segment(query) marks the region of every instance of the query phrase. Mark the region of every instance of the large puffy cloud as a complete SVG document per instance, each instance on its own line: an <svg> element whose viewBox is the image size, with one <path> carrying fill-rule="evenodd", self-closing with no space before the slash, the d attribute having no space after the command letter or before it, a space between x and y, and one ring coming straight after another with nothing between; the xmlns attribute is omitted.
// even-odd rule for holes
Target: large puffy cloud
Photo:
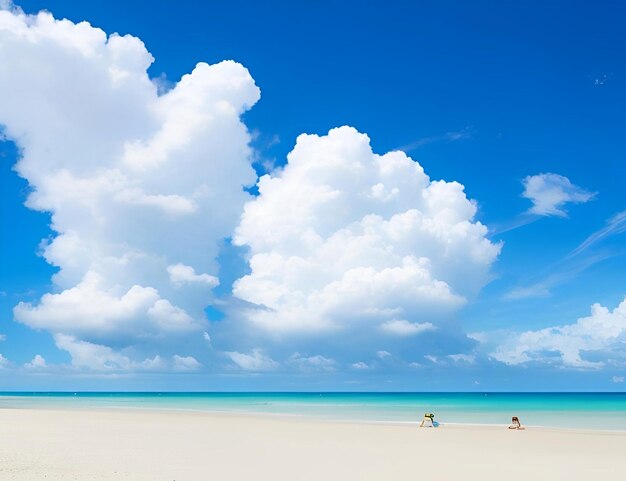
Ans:
<svg viewBox="0 0 626 481"><path fill-rule="evenodd" d="M288 334L358 332L365 347L378 339L410 343L438 332L488 281L490 268L501 247L486 239L487 228L475 220L476 206L458 182L431 181L419 164L400 152L375 155L366 136L346 127L333 130L326 136L302 135L283 170L261 178L258 197L254 200L241 189L257 180L250 163L249 134L239 116L257 101L260 93L246 69L234 62L198 66L162 95L146 73L152 58L139 38L106 34L88 24L56 20L47 12L31 17L15 10L0 12L0 64L13 66L0 71L0 119L5 135L19 145L22 156L14 169L31 184L28 207L50 213L54 236L41 245L44 258L59 269L54 278L54 290L33 303L20 303L13 311L18 322L53 333L56 345L70 354L75 368L99 370L195 370L208 364L195 353L208 348L222 349L234 364L248 371L266 371L284 368L331 371L342 364L331 347L289 344L273 350L258 333L270 333L273 340ZM223 238L232 234L247 202L234 236L236 244L249 248L251 273L235 282L234 293L247 307L236 312L258 330L242 327L233 315L212 331L207 327L204 310L219 279L215 260ZM384 344L371 350L390 349L394 346ZM242 303L228 306L229 315ZM337 345L342 336L329 336Z"/></svg>
<svg viewBox="0 0 626 481"><path fill-rule="evenodd" d="M492 356L499 361L512 365L535 363L558 365L577 368L599 368L607 364L622 366L626 365L626 298L613 311L598 304L592 306L590 316L578 319L577 322L533 331L527 331L511 337L509 341L504 343L493 352Z"/></svg>
<svg viewBox="0 0 626 481"><path fill-rule="evenodd" d="M234 283L234 295L254 305L245 310L246 319L254 327L273 336L346 332L369 332L369 338L409 338L434 329L451 317L488 282L490 267L501 248L487 239L487 228L474 219L477 209L475 203L466 197L463 186L457 182L431 181L419 164L400 151L379 155L372 153L368 137L348 126L330 130L327 136L301 135L282 170L262 177L259 182L259 196L247 203L234 239L235 243L249 248L251 272Z"/></svg>
<svg viewBox="0 0 626 481"><path fill-rule="evenodd" d="M0 69L0 122L4 127L4 135L18 144L22 156L14 168L32 187L27 203L30 208L50 213L54 237L42 245L42 256L60 270L54 277L55 289L35 304L21 303L14 311L16 319L32 327L53 332L58 346L72 354L75 366L132 368L139 362L110 349L148 342L155 338L197 331L200 340L205 322L204 309L218 280L215 260L223 238L233 231L247 196L242 187L254 183L256 176L250 164L249 134L239 116L259 99L259 91L246 69L232 60L209 66L203 62L162 95L146 73L153 59L139 38L106 34L88 24L54 19L48 12L29 17L14 9L0 12L0 65L11 67ZM174 363L183 370L199 367L181 353Z"/></svg>
<svg viewBox="0 0 626 481"><path fill-rule="evenodd" d="M586 190L573 184L567 177L552 173L537 174L539 175L528 176L523 180L524 190L523 197L530 199L533 204L528 213L530 213L542 216L554 216L567 217L564 207L567 203L585 203L592 199L596 194Z"/></svg>

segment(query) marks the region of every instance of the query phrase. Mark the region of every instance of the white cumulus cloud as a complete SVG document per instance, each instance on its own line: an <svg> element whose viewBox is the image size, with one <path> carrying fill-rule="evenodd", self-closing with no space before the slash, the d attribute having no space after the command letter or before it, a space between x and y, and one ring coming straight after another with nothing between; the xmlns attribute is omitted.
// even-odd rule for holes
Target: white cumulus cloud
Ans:
<svg viewBox="0 0 626 481"><path fill-rule="evenodd" d="M107 346L80 340L72 336L63 334L57 334L54 336L57 347L68 352L72 359L72 366L78 368L85 368L98 371L117 370L125 370L133 367L133 363L126 355L116 352L111 348Z"/></svg>
<svg viewBox="0 0 626 481"><path fill-rule="evenodd" d="M39 354L38 354L34 356L34 358L29 362L24 364L25 368L30 370L45 369L47 366L45 359Z"/></svg>
<svg viewBox="0 0 626 481"><path fill-rule="evenodd" d="M33 328L49 330L104 341L123 336L127 340L159 334L165 331L173 332L196 330L196 322L184 311L170 304L167 300L161 298L155 288L134 285L126 292L115 293L115 288L108 292L103 286L106 281L96 274L91 272L76 286L65 290L58 294L45 294L37 305L21 303L15 307L14 312L17 319Z"/></svg>
<svg viewBox="0 0 626 481"><path fill-rule="evenodd" d="M354 334L366 352L393 352L399 359L404 351L393 343L410 344L450 328L458 312L491 279L490 269L501 248L487 239L487 228L476 220L477 207L458 182L430 179L419 164L400 152L375 155L366 136L349 127L334 128L326 136L300 135L285 167L260 178L255 199L242 188L256 182L249 133L240 116L259 99L259 90L246 69L236 62L201 63L167 89L146 74L153 58L139 38L107 33L88 24L55 19L47 12L31 16L11 7L0 12L0 65L10 65L11 69L0 69L0 123L3 135L17 144L21 156L14 170L29 183L28 208L50 213L52 235L41 244L41 255L57 269L51 290L37 301L19 303L13 310L17 322L52 333L57 346L71 355L73 368L101 371L132 370L194 370L202 367L203 356L223 352L244 371L267 371L289 366L330 371L340 364L331 347L321 355L288 357L290 352L311 352L308 335ZM251 273L234 282L234 302L223 309L238 314L209 326L204 309L213 299L212 289L219 285L217 258L226 236L247 250ZM272 351L262 342L290 336L304 341ZM345 338L333 336L336 346Z"/></svg>
<svg viewBox="0 0 626 481"><path fill-rule="evenodd" d="M523 180L524 190L522 196L531 200L533 205L529 210L530 213L542 216L555 216L566 217L565 205L569 203L585 203L592 199L596 194L586 190L571 183L567 177L552 173L543 173L538 175L528 176Z"/></svg>
<svg viewBox="0 0 626 481"><path fill-rule="evenodd" d="M173 355L174 367L175 370L184 371L190 371L200 369L203 365L195 359L195 358L191 356L187 356Z"/></svg>
<svg viewBox="0 0 626 481"><path fill-rule="evenodd" d="M381 324L381 328L385 333L401 336L411 336L426 331L435 329L434 328L433 324L427 322L423 323L410 322L403 319L392 319Z"/></svg>
<svg viewBox="0 0 626 481"><path fill-rule="evenodd" d="M279 363L263 353L261 349L257 348L252 350L249 354L234 351L226 353L234 363L242 369L255 372L268 371L276 369L279 365Z"/></svg>
<svg viewBox="0 0 626 481"><path fill-rule="evenodd" d="M303 371L335 371L337 364L335 360L320 355L304 356L299 353L295 353L289 358L288 363Z"/></svg>
<svg viewBox="0 0 626 481"><path fill-rule="evenodd" d="M475 363L476 359L474 355L462 354L452 354L447 356L449 359L455 362L462 362L470 364Z"/></svg>
<svg viewBox="0 0 626 481"><path fill-rule="evenodd" d="M167 267L167 271L169 274L170 282L178 286L190 283L194 283L205 284L212 287L219 285L219 280L215 277L208 274L196 274L193 267L179 263Z"/></svg>
<svg viewBox="0 0 626 481"><path fill-rule="evenodd" d="M131 355L132 348L127 348L127 352L116 350L106 345L85 341L70 335L62 334L55 334L54 339L58 348L69 353L71 357L71 367L76 369L106 372L135 371L191 371L199 369L202 365L193 356L183 356L176 354L167 358L157 355L142 359L134 359Z"/></svg>
<svg viewBox="0 0 626 481"><path fill-rule="evenodd" d="M17 9L17 7L15 7L12 0L0 0L0 10L8 10Z"/></svg>
<svg viewBox="0 0 626 481"><path fill-rule="evenodd" d="M259 91L245 67L230 60L213 65L201 63L162 94L146 72L153 59L140 39L130 36L109 35L85 22L76 24L44 12L30 16L14 8L0 11L0 64L11 68L0 68L0 121L4 135L18 145L21 156L14 170L29 183L27 207L50 213L53 236L42 245L42 256L59 271L54 276L54 290L36 303L21 303L13 311L18 322L54 333L57 344L72 354L74 365L98 368L134 368L144 362L118 350L162 336L206 329L204 309L211 298L211 289L218 284L216 259L223 239L231 234L237 223L244 203L251 197L242 188L255 182L249 133L239 116L259 99Z"/></svg>
<svg viewBox="0 0 626 481"><path fill-rule="evenodd" d="M364 370L369 369L369 365L364 362L360 361L351 364L351 367L358 370Z"/></svg>
<svg viewBox="0 0 626 481"><path fill-rule="evenodd" d="M590 316L578 319L575 323L562 325L533 331L529 331L513 336L497 348L491 355L496 359L509 365L516 365L534 362L551 364L577 368L600 368L608 363L621 366L626 365L626 298L613 311L598 304L592 306Z"/></svg>
<svg viewBox="0 0 626 481"><path fill-rule="evenodd" d="M421 166L400 151L379 155L372 152L368 137L348 126L331 130L326 136L301 135L282 170L263 176L258 183L259 196L247 203L234 238L235 244L249 247L251 272L234 283L234 295L260 307L247 309L247 321L260 330L278 336L301 333L328 333L371 328L372 335L409 336L434 328L440 322L450 318L488 282L490 268L501 248L487 239L487 228L475 219L477 206L465 196L463 185L456 182L433 181L424 172Z"/></svg>

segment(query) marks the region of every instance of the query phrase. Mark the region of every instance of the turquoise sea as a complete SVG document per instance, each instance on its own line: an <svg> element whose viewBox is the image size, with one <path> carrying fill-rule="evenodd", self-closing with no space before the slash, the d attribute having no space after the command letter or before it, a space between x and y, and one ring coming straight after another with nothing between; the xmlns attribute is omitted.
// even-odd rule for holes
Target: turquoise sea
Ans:
<svg viewBox="0 0 626 481"><path fill-rule="evenodd" d="M50 408L57 409L112 408L155 409L287 415L324 420L412 423L419 422L425 412L434 412L436 420L443 424L483 424L504 425L509 423L512 415L518 416L524 425L566 428L576 428L626 431L626 393L170 393L79 392L75 393L0 392L0 408Z"/></svg>

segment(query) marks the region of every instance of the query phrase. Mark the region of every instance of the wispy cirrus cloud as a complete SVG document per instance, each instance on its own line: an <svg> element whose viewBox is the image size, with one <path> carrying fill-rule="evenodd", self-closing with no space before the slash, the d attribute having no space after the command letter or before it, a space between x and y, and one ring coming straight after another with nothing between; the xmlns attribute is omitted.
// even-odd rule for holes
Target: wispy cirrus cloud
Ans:
<svg viewBox="0 0 626 481"><path fill-rule="evenodd" d="M604 227L595 232L590 235L568 255L569 258L577 256L598 243L610 237L621 233L626 232L626 210L619 212L609 219Z"/></svg>
<svg viewBox="0 0 626 481"><path fill-rule="evenodd" d="M591 256L586 256L582 258L566 258L548 268L541 279L524 286L516 286L503 295L505 299L514 300L543 297L549 297L552 293L552 289L557 286L565 283L578 276L592 266L613 256L608 253L598 253Z"/></svg>
<svg viewBox="0 0 626 481"><path fill-rule="evenodd" d="M453 131L438 135L422 138L412 142L403 145L393 150L398 150L408 152L415 150L425 145L438 142L450 142L462 140L471 139L473 135L473 127L466 127L458 131Z"/></svg>
<svg viewBox="0 0 626 481"><path fill-rule="evenodd" d="M491 226L489 234L493 237L519 228L529 224L533 223L542 218L542 216L525 212L512 219L508 220L504 222L496 223Z"/></svg>
<svg viewBox="0 0 626 481"><path fill-rule="evenodd" d="M541 297L547 297L551 295L551 289L569 281L599 262L624 254L624 250L606 249L599 250L594 248L606 242L609 238L626 232L626 211L621 211L610 218L604 227L591 234L565 257L548 268L543 274L541 279L524 286L517 286L508 291L503 297L512 300Z"/></svg>

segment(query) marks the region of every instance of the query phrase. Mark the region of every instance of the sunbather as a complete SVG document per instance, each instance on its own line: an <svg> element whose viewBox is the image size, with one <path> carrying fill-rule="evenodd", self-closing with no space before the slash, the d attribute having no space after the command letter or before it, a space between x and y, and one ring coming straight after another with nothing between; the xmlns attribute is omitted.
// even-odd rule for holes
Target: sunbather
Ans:
<svg viewBox="0 0 626 481"><path fill-rule="evenodd" d="M521 424L518 417L517 416L513 416L512 419L512 424L507 428L510 429L523 430L525 429Z"/></svg>
<svg viewBox="0 0 626 481"><path fill-rule="evenodd" d="M419 426L422 427L435 427L434 420L434 414L430 413L425 413L424 417Z"/></svg>

